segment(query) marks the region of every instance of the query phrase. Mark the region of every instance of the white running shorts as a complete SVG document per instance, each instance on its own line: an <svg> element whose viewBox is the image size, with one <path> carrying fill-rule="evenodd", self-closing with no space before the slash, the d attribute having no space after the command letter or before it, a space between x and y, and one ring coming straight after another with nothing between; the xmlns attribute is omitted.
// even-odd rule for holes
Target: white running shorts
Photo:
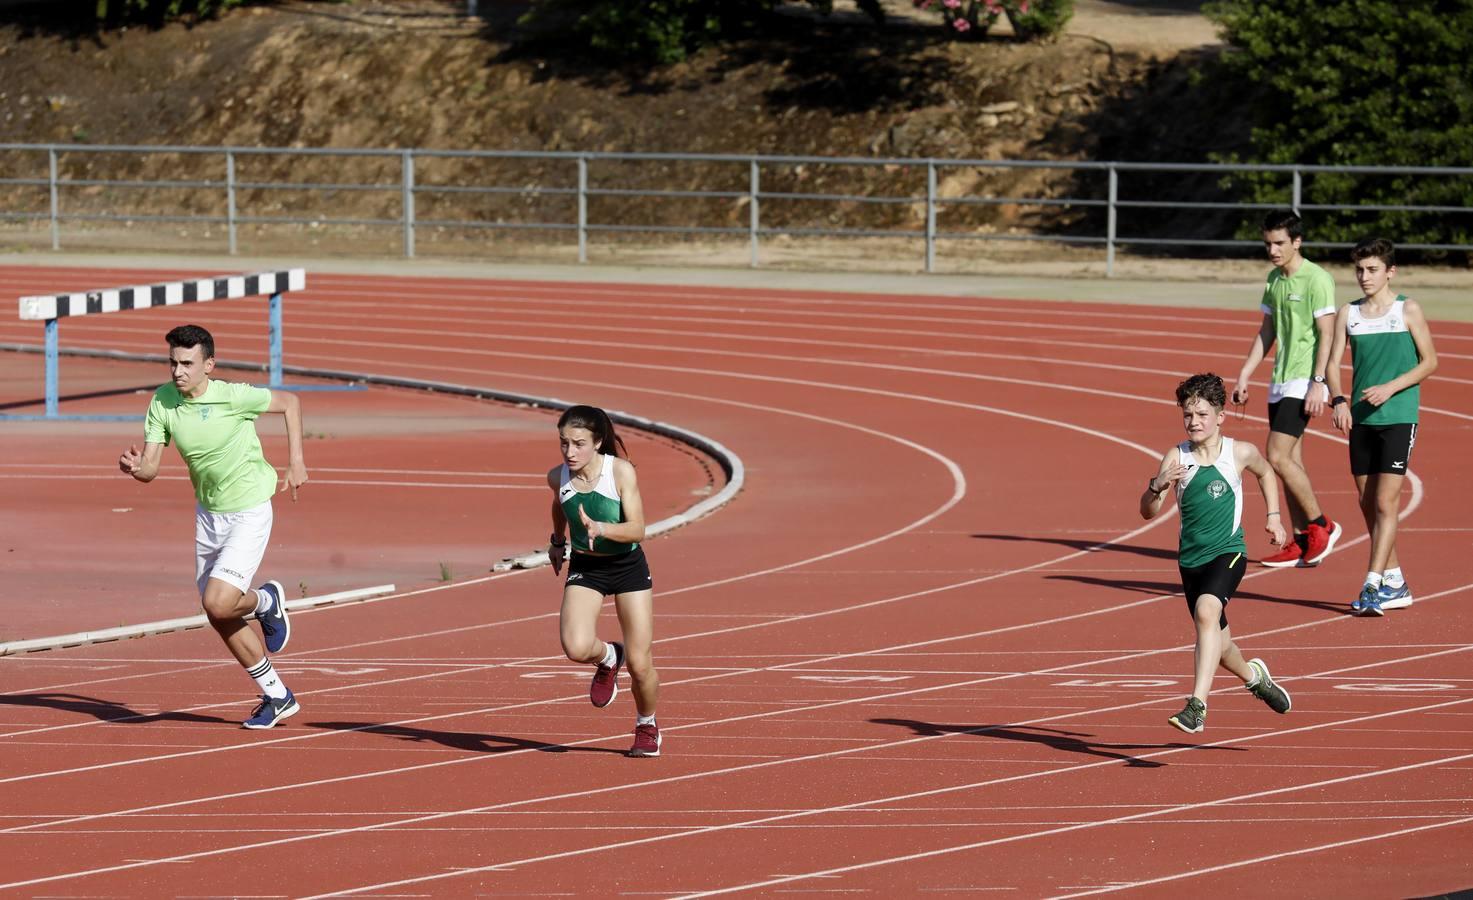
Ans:
<svg viewBox="0 0 1473 900"><path fill-rule="evenodd" d="M231 513L212 513L196 505L196 579L199 592L203 598L208 580L212 578L231 584L244 593L248 592L268 546L273 522L272 502L268 500L250 509Z"/></svg>

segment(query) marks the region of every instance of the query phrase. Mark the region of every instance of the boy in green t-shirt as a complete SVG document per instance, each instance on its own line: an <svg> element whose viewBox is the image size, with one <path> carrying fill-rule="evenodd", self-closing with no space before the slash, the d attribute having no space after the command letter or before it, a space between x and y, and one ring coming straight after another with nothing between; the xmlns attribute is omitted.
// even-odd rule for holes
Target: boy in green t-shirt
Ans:
<svg viewBox="0 0 1473 900"><path fill-rule="evenodd" d="M150 483L158 473L164 446L173 442L187 466L196 496L196 582L206 616L234 656L262 690L262 701L242 727L267 729L300 710L296 700L277 675L266 653L283 650L290 634L282 584L272 580L255 589L249 587L268 546L273 516L271 500L276 488L276 472L264 458L253 422L260 413L282 413L285 419L290 459L285 480L295 502L299 488L308 478L303 460L300 403L294 394L210 379L215 366L213 337L202 327L184 324L167 333L171 382L156 390L146 416L144 449L133 445L119 457L120 470L141 482ZM258 638L242 617L251 615L261 623L262 636Z"/></svg>
<svg viewBox="0 0 1473 900"><path fill-rule="evenodd" d="M1261 303L1263 318L1231 393L1234 404L1242 405L1248 402L1250 377L1270 348L1277 343L1268 397L1269 434L1264 454L1283 484L1295 538L1276 553L1259 560L1265 567L1316 566L1332 551L1343 530L1340 524L1328 519L1320 508L1302 457L1302 437L1309 420L1325 411L1329 398L1325 372L1331 343L1335 304L1333 279L1323 268L1301 256L1303 223L1296 213L1286 210L1268 213L1262 224L1264 247L1275 268L1269 272Z"/></svg>
<svg viewBox="0 0 1473 900"><path fill-rule="evenodd" d="M1371 539L1369 567L1359 597L1350 605L1355 615L1382 615L1385 610L1410 607L1414 601L1401 569L1395 548L1401 493L1417 432L1421 383L1438 368L1431 334L1419 303L1394 292L1389 284L1396 273L1394 244L1382 237L1361 240L1350 253L1363 297L1339 308L1327 374L1332 394L1332 424L1349 435L1349 454L1361 508ZM1353 355L1353 385L1349 397L1341 393L1341 364L1347 345Z"/></svg>

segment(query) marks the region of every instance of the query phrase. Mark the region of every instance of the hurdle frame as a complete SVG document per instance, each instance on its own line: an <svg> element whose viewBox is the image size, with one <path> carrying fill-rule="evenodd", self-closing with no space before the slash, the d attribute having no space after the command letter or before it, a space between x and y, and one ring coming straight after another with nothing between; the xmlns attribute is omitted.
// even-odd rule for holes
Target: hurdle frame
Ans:
<svg viewBox="0 0 1473 900"><path fill-rule="evenodd" d="M268 296L268 388L296 390L283 384L283 293L306 288L306 269L294 268L279 271L217 276L142 286L103 289L78 293L20 297L19 302L19 319L43 321L45 414L0 414L0 420L89 421L131 421L140 417L132 415L62 415L59 410L59 363L60 353L59 320L63 318L220 300Z"/></svg>

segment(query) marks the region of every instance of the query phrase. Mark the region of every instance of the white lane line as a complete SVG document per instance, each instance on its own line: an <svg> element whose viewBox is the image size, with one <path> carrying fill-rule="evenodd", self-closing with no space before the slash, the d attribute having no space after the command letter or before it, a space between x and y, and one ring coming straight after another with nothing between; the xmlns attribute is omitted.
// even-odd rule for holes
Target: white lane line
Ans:
<svg viewBox="0 0 1473 900"><path fill-rule="evenodd" d="M1275 861L1289 857L1326 851L1373 841L1378 841L1449 827L1473 823L1473 816L1466 816L1445 821L1406 828L1272 854L1211 866L1191 869L1187 871L1153 879L1120 883L1076 893L1057 895L1053 900L1094 895L1148 886L1254 865ZM1370 818L1384 818L1356 815L1352 821L1364 821ZM1269 822L1290 821L1300 821L1297 819L1274 819ZM1333 821L1346 821L1342 818Z"/></svg>

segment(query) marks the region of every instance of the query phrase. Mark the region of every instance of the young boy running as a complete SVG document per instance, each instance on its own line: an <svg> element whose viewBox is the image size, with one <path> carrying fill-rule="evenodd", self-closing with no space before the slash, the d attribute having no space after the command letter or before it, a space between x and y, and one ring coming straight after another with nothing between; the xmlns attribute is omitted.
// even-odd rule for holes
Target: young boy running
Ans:
<svg viewBox="0 0 1473 900"><path fill-rule="evenodd" d="M1385 610L1410 607L1414 599L1403 575L1396 549L1400 495L1417 433L1420 383L1437 369L1437 359L1429 328L1418 303L1394 292L1389 285L1396 272L1394 244L1380 237L1361 240L1351 252L1363 298L1342 306L1337 314L1328 375L1332 395L1332 424L1348 435L1351 470L1358 490L1361 510L1371 537L1370 558L1363 588L1351 607L1356 615L1382 615ZM1341 361L1348 345L1353 355L1353 385L1349 397L1341 394Z"/></svg>
<svg viewBox="0 0 1473 900"><path fill-rule="evenodd" d="M1173 727L1194 734L1205 729L1206 703L1214 671L1219 665L1243 680L1248 690L1279 714L1291 709L1290 695L1272 679L1267 665L1260 659L1245 660L1232 638L1225 608L1246 571L1246 546L1242 524L1242 471L1247 470L1256 477L1268 508L1264 529L1280 547L1287 541L1279 513L1277 482L1272 469L1253 445L1221 435L1227 397L1222 379L1213 373L1194 375L1177 386L1176 397L1188 439L1166 452L1138 502L1141 516L1149 521L1162 511L1164 495L1173 489L1180 508L1179 568L1186 601L1196 628L1194 688L1182 711L1168 718Z"/></svg>
<svg viewBox="0 0 1473 900"><path fill-rule="evenodd" d="M1275 268L1270 271L1261 302L1262 320L1232 392L1233 403L1241 405L1248 402L1250 376L1272 346L1277 343L1268 398L1269 435L1264 454L1282 482L1295 536L1279 552L1259 560L1266 567L1316 566L1331 552L1343 528L1323 515L1302 458L1302 437L1309 419L1324 412L1330 397L1325 377L1335 313L1334 281L1324 269L1301 256L1303 222L1292 210L1267 214L1262 224L1264 247Z"/></svg>
<svg viewBox="0 0 1473 900"><path fill-rule="evenodd" d="M164 446L172 441L187 465L196 496L196 582L207 619L262 692L262 701L242 727L263 730L300 711L296 699L278 677L266 652L279 652L286 645L290 632L281 584L271 580L255 590L249 587L268 546L273 517L271 501L277 485L275 469L265 461L253 421L262 413L284 414L290 458L285 480L295 502L298 488L308 480L302 452L302 426L299 402L294 394L210 379L215 366L215 343L207 329L185 324L167 333L171 382L157 389L146 413L144 450L133 445L119 457L120 469L142 483L152 482L158 472ZM242 618L251 615L260 622L263 636L258 638Z"/></svg>

